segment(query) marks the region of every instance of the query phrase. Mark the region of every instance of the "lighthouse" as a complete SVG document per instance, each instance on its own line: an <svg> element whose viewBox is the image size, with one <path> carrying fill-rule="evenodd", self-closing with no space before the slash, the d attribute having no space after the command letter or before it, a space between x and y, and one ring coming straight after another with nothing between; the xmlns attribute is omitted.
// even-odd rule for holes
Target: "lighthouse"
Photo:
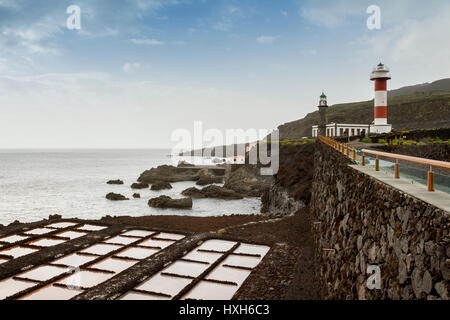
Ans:
<svg viewBox="0 0 450 320"><path fill-rule="evenodd" d="M318 104L320 123L319 121L319 131L321 135L326 135L327 117L327 111L328 107L327 102L327 98L323 91L320 97L319 104L319 106Z"/></svg>
<svg viewBox="0 0 450 320"><path fill-rule="evenodd" d="M391 131L392 127L387 121L387 80L390 80L391 78L389 70L383 63L379 63L376 68L372 71L370 76L370 80L374 81L375 92L374 101L374 121L369 130L373 133L383 133Z"/></svg>
<svg viewBox="0 0 450 320"><path fill-rule="evenodd" d="M312 126L312 137L317 137L321 135L332 137L348 137L348 138L356 136L361 137L365 135L387 133L392 131L392 125L388 124L387 115L387 80L391 80L390 71L384 64L380 63L373 70L370 76L370 80L374 81L375 88L374 107L374 121L370 124L356 124L347 122L343 123L328 123L327 114L327 110L328 108L326 95L322 92L319 103L319 115L318 124Z"/></svg>

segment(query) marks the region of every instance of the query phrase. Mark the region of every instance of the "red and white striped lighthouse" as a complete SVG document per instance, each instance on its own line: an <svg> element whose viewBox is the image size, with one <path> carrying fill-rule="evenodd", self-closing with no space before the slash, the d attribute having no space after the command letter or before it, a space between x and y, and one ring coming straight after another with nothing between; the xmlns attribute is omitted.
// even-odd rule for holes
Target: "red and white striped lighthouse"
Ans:
<svg viewBox="0 0 450 320"><path fill-rule="evenodd" d="M379 125L384 126L388 124L387 121L387 80L391 79L388 68L381 63L379 63L375 69L371 72L370 80L374 81L375 85L374 110L374 125L377 126Z"/></svg>

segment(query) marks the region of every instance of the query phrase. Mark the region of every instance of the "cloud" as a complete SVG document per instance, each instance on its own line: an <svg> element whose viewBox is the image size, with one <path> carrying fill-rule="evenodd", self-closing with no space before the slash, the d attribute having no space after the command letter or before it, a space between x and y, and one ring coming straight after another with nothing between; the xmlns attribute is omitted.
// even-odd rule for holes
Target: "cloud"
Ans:
<svg viewBox="0 0 450 320"><path fill-rule="evenodd" d="M165 45L165 42L154 39L133 39L129 40L134 44L139 45L145 45L158 46Z"/></svg>
<svg viewBox="0 0 450 320"><path fill-rule="evenodd" d="M178 5L184 3L186 3L186 1L178 0L137 0L137 5L139 9L146 10L159 10L169 6Z"/></svg>
<svg viewBox="0 0 450 320"><path fill-rule="evenodd" d="M286 17L287 15L288 17L288 13L285 11L281 11L281 14Z"/></svg>
<svg viewBox="0 0 450 320"><path fill-rule="evenodd" d="M189 128L194 120L198 120L198 112L206 116L201 119L213 127L226 129L227 110L245 113L238 119L232 118L228 121L238 128L246 128L254 111L268 108L274 103L261 98L260 94L184 84L161 85L153 81L144 81L129 79L118 79L108 74L96 73L75 73L59 74L55 73L35 76L0 77L0 104L2 108L2 115L0 119L0 135L9 138L0 140L0 148L35 147L58 147L71 148L94 147L112 148L125 147L157 147L166 148L171 145L170 139L172 131L178 128ZM215 105L220 115L210 115L211 105ZM20 134L15 134L19 122L21 127ZM260 125L259 120L254 120L255 125ZM114 131L110 128L121 128Z"/></svg>
<svg viewBox="0 0 450 320"><path fill-rule="evenodd" d="M141 66L140 63L135 63L137 62L131 63L128 62L124 64L122 68L125 73L131 73L139 69L140 69Z"/></svg>
<svg viewBox="0 0 450 320"><path fill-rule="evenodd" d="M386 61L386 63L407 65L408 68L425 67L428 69L440 70L447 73L450 69L450 42L445 40L450 38L450 5L445 5L440 7L437 14L426 18L420 18L399 20L397 24L391 25L382 24L381 30L374 32L369 32L358 40L357 45L364 49L361 51L367 55L373 55Z"/></svg>
<svg viewBox="0 0 450 320"><path fill-rule="evenodd" d="M229 31L232 29L233 25L233 24L230 19L224 18L220 21L214 24L213 29L220 31Z"/></svg>
<svg viewBox="0 0 450 320"><path fill-rule="evenodd" d="M273 44L278 37L279 36L266 36L262 35L258 37L257 36L256 40L258 43L263 44Z"/></svg>
<svg viewBox="0 0 450 320"><path fill-rule="evenodd" d="M232 30L236 21L244 17L245 16L243 10L239 7L229 5L222 8L221 8L220 12L220 16L218 21L214 23L213 28L213 29L226 32Z"/></svg>
<svg viewBox="0 0 450 320"><path fill-rule="evenodd" d="M358 3L354 1L337 0L330 2L323 2L313 1L309 4L306 4L301 7L299 13L302 18L311 23L320 27L333 28L339 27L347 21L348 17L360 15L362 18L366 13L366 8L363 3Z"/></svg>
<svg viewBox="0 0 450 320"><path fill-rule="evenodd" d="M0 28L0 43L3 49L11 53L24 48L28 53L35 54L46 54L59 55L60 51L54 40L57 34L61 33L62 25L57 23L56 21L49 17L45 17L31 24L12 26L4 26Z"/></svg>

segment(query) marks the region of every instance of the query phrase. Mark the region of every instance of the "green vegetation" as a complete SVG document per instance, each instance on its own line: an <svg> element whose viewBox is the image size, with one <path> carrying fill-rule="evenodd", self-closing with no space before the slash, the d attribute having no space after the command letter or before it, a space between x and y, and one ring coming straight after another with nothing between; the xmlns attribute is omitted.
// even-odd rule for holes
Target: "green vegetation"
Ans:
<svg viewBox="0 0 450 320"><path fill-rule="evenodd" d="M410 130L421 128L441 128L449 126L448 121L450 118L450 91L432 91L434 92L417 93L393 97L388 97L388 118L390 122L395 130L407 132ZM329 107L327 112L328 122L370 124L373 120L373 100L360 102L334 105ZM311 127L319 123L319 113L316 111L308 114L305 118L283 124L279 127L281 140L289 140L298 137L307 136L311 136Z"/></svg>
<svg viewBox="0 0 450 320"><path fill-rule="evenodd" d="M434 137L428 137L427 140L429 143L446 144L450 144L450 139L444 140L443 140L438 137L432 138Z"/></svg>
<svg viewBox="0 0 450 320"><path fill-rule="evenodd" d="M315 142L317 140L313 138L305 138L303 139L294 139L274 140L261 141L261 142L270 144L274 143L278 143L281 145L293 145L297 146L302 145L309 143Z"/></svg>
<svg viewBox="0 0 450 320"><path fill-rule="evenodd" d="M372 139L368 137L363 137L365 138L361 139L361 142L368 143L372 143Z"/></svg>

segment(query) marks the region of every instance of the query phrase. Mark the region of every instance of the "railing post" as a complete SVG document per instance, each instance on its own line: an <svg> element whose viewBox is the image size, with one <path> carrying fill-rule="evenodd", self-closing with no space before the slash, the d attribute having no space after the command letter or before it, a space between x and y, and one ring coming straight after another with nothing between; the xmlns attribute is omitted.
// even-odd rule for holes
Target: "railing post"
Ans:
<svg viewBox="0 0 450 320"><path fill-rule="evenodd" d="M379 160L378 156L376 156L375 163L375 170L378 171L379 171Z"/></svg>
<svg viewBox="0 0 450 320"><path fill-rule="evenodd" d="M430 170L428 172L428 180L427 178L428 191L432 192L433 190L434 192L434 175L432 170L432 166L430 166Z"/></svg>
<svg viewBox="0 0 450 320"><path fill-rule="evenodd" d="M394 167L394 176L397 180L398 179L400 178L399 173L399 168L398 159L397 159L395 164Z"/></svg>
<svg viewBox="0 0 450 320"><path fill-rule="evenodd" d="M356 160L356 151L354 148L353 151L352 156L353 160Z"/></svg>
<svg viewBox="0 0 450 320"><path fill-rule="evenodd" d="M365 166L365 157L364 152L361 157L361 162L362 166Z"/></svg>
<svg viewBox="0 0 450 320"><path fill-rule="evenodd" d="M346 144L346 156L349 157L349 144Z"/></svg>

